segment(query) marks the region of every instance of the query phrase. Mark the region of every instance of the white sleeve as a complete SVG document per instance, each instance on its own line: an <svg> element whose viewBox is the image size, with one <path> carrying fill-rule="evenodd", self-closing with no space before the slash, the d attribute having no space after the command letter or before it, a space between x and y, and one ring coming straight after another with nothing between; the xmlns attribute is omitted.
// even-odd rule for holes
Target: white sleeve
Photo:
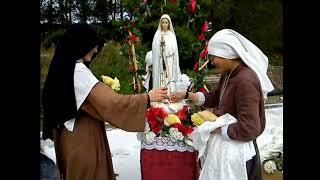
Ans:
<svg viewBox="0 0 320 180"><path fill-rule="evenodd" d="M201 92L197 92L196 94L198 95L199 99L199 101L195 103L197 106L202 106L205 102L205 97L203 93Z"/></svg>
<svg viewBox="0 0 320 180"><path fill-rule="evenodd" d="M96 83L100 82L99 81L86 66L82 63L76 63L74 74L74 85L76 102L77 106L77 110L78 110L90 92Z"/></svg>
<svg viewBox="0 0 320 180"><path fill-rule="evenodd" d="M86 98L89 94L91 90L98 81L99 83L99 81L86 66L82 63L76 63L74 73L74 86L76 102L77 109L78 111L80 107ZM64 123L65 127L70 131L73 131L75 122L75 118L72 119Z"/></svg>

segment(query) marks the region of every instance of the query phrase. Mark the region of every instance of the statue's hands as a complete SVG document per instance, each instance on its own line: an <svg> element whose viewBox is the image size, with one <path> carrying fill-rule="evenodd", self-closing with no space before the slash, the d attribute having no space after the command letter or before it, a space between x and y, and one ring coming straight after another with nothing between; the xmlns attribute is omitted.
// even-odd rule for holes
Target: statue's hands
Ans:
<svg viewBox="0 0 320 180"><path fill-rule="evenodd" d="M173 103L180 101L185 98L186 94L186 92L179 91L181 92L172 92L169 98L171 102L175 102Z"/></svg>
<svg viewBox="0 0 320 180"><path fill-rule="evenodd" d="M159 87L161 88L156 88L150 91L149 92L148 94L151 102L160 102L164 100L164 99L168 99L167 92L167 87Z"/></svg>

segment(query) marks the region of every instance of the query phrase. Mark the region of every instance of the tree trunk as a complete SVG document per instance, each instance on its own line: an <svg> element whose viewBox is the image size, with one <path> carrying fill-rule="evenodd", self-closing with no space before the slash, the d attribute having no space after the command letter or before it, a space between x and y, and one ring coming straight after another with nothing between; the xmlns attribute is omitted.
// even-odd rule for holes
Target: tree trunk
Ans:
<svg viewBox="0 0 320 180"><path fill-rule="evenodd" d="M73 1L71 0L69 0L69 24L72 24L72 7L73 3L72 5Z"/></svg>
<svg viewBox="0 0 320 180"><path fill-rule="evenodd" d="M48 6L48 21L49 29L50 29L53 23L53 9L52 4L53 4L52 0L50 0Z"/></svg>
<svg viewBox="0 0 320 180"><path fill-rule="evenodd" d="M58 1L59 9L59 16L60 22L63 26L64 25L68 24L68 15L67 10L66 8L68 7L66 2L64 0L60 0Z"/></svg>
<svg viewBox="0 0 320 180"><path fill-rule="evenodd" d="M116 9L117 5L117 0L115 0L113 7L113 19L115 20L116 15L117 11L117 7Z"/></svg>
<svg viewBox="0 0 320 180"><path fill-rule="evenodd" d="M121 20L123 20L123 9L122 2L123 1L119 0L120 10Z"/></svg>
<svg viewBox="0 0 320 180"><path fill-rule="evenodd" d="M111 17L114 17L112 15L113 5L112 0L109 0L109 9L108 7Z"/></svg>

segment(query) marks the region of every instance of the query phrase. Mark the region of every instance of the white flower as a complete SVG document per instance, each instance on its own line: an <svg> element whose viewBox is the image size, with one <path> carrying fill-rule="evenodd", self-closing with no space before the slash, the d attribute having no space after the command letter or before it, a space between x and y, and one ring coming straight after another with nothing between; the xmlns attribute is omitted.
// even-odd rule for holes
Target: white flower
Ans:
<svg viewBox="0 0 320 180"><path fill-rule="evenodd" d="M170 135L173 135L178 132L178 129L176 128L172 128L172 126L169 130Z"/></svg>
<svg viewBox="0 0 320 180"><path fill-rule="evenodd" d="M148 122L146 120L145 122L145 126L144 133L149 132L151 130Z"/></svg>
<svg viewBox="0 0 320 180"><path fill-rule="evenodd" d="M135 135L137 136L137 140L142 141L146 138L145 133L139 132Z"/></svg>
<svg viewBox="0 0 320 180"><path fill-rule="evenodd" d="M147 133L146 132L145 140L146 138L146 143L150 144L151 143L153 142L155 137L156 137L156 134L151 131Z"/></svg>
<svg viewBox="0 0 320 180"><path fill-rule="evenodd" d="M184 137L182 133L180 132L176 132L178 133L175 133L174 139L179 140L183 140Z"/></svg>
<svg viewBox="0 0 320 180"><path fill-rule="evenodd" d="M179 129L175 128L170 128L169 130L170 138L172 138L176 140L183 140L184 137L182 133L177 130Z"/></svg>
<svg viewBox="0 0 320 180"><path fill-rule="evenodd" d="M271 174L269 173L274 173L274 169L275 171L277 169L276 165L274 161L268 160L270 161L265 162L264 165L264 169L267 173Z"/></svg>
<svg viewBox="0 0 320 180"><path fill-rule="evenodd" d="M179 82L177 82L178 89L182 91L187 91L189 86L190 86L191 83L189 77L185 74L183 74L179 77L181 78Z"/></svg>

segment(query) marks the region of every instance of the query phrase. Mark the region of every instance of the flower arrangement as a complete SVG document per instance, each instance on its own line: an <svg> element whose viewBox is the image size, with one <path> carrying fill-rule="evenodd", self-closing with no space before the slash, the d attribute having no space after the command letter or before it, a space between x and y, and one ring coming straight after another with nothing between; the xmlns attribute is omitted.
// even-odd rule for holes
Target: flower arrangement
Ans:
<svg viewBox="0 0 320 180"><path fill-rule="evenodd" d="M159 107L151 107L147 112L147 121L150 127L150 131L146 133L145 139L147 143L152 143L155 137L168 137L175 140L181 141L188 145L192 146L192 141L189 136L193 131L197 127L205 121L203 117L197 113L193 113L191 109L185 104L182 109L175 113L168 114L163 108Z"/></svg>
<svg viewBox="0 0 320 180"><path fill-rule="evenodd" d="M146 134L146 138L147 142L151 142L152 141L154 137L158 136L167 137L177 140L181 141L186 142L185 140L189 139L188 135L192 133L194 125L193 124L190 117L191 111L188 106L183 106L183 108L176 113L168 114L163 108L155 107L150 107L147 113L147 121L150 125L150 129L149 133Z"/></svg>
<svg viewBox="0 0 320 180"><path fill-rule="evenodd" d="M117 78L116 76L113 80L111 77L107 76L103 76L105 75L101 76L102 79L104 83L110 86L113 90L118 91L120 90L120 83L118 79Z"/></svg>
<svg viewBox="0 0 320 180"><path fill-rule="evenodd" d="M263 167L265 172L269 174L271 174L275 172L276 171L283 171L283 154L280 152L276 152L278 153L272 153L272 155L270 157L263 161Z"/></svg>

